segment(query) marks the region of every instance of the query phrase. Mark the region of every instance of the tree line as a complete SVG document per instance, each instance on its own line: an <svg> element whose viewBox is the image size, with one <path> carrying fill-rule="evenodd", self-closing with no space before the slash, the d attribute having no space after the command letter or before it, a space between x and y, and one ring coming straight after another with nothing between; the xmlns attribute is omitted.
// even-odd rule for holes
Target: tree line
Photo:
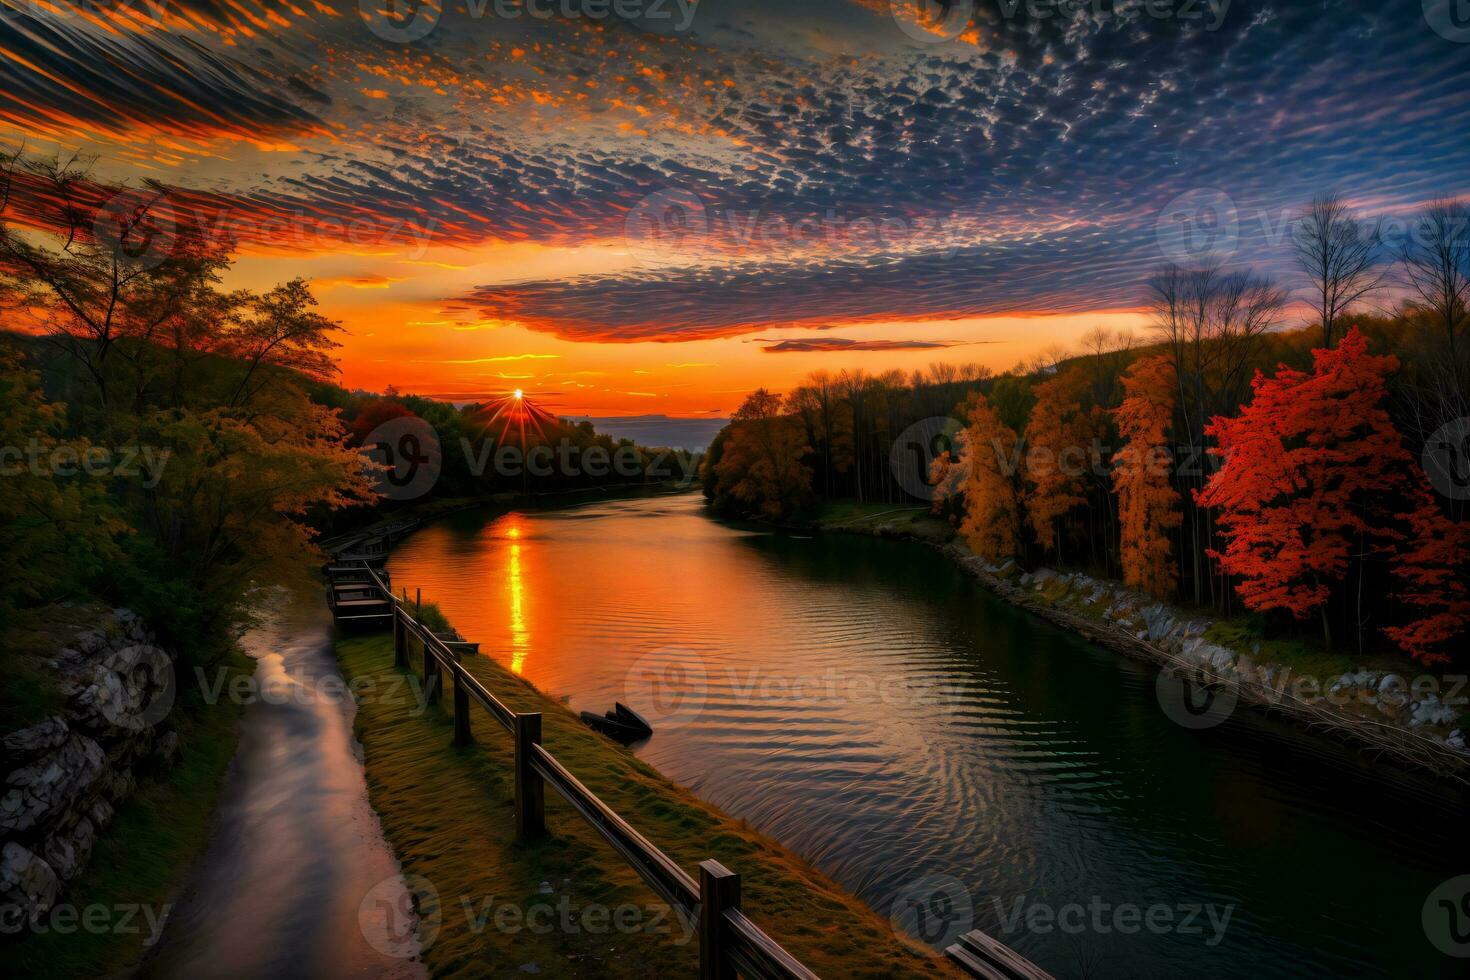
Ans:
<svg viewBox="0 0 1470 980"><path fill-rule="evenodd" d="M702 470L705 493L720 512L786 520L838 496L899 505L927 496L973 550L992 561L1055 562L1093 569L1163 598L1178 599L1228 615L1248 610L1274 628L1315 629L1327 649L1348 643L1359 651L1382 636L1427 664L1448 659L1470 622L1465 484L1470 418L1470 216L1463 201L1442 198L1426 207L1406 241L1393 250L1371 238L1337 198L1319 197L1301 214L1294 240L1310 316L1308 325L1288 330L1292 292L1268 276L1213 264L1160 266L1146 284L1151 337L1092 331L1077 353L1050 350L998 377L979 367L934 366L924 373L816 373L783 397L761 389L749 397L711 447ZM1369 298L1397 296L1393 310L1368 312ZM1420 463L1426 448L1438 462L1434 484ZM927 480L916 490L910 468L928 460Z"/></svg>

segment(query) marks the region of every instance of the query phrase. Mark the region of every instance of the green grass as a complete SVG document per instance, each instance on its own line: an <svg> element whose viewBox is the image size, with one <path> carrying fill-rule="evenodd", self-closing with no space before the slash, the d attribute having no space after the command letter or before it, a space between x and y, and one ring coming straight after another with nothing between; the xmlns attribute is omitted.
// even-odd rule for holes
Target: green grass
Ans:
<svg viewBox="0 0 1470 980"><path fill-rule="evenodd" d="M140 912L125 924L121 916L112 917L111 909L145 904L154 907L156 916L175 897L185 875L209 842L215 805L236 746L241 707L223 698L212 706L197 700L179 705L170 719L180 736L180 757L172 770L155 769L140 773L138 790L119 808L112 824L101 834L86 871L68 886L61 902L79 909L102 905L109 910L109 922L137 931L89 931L28 933L5 944L6 974L42 980L125 974L146 954L149 926ZM238 650L223 663L233 672L249 674L254 664ZM180 692L194 690L193 685L180 684Z"/></svg>
<svg viewBox="0 0 1470 980"><path fill-rule="evenodd" d="M1249 617L1235 617L1230 619L1213 621L1203 634L1207 641L1239 651L1259 663L1266 662L1277 663L1290 669L1295 676L1314 676L1326 683L1329 678L1362 669L1391 671L1420 670L1403 656L1386 651L1365 650L1361 656L1350 649L1327 651L1320 644L1301 637L1265 638L1258 622Z"/></svg>
<svg viewBox="0 0 1470 980"><path fill-rule="evenodd" d="M525 846L514 841L512 756L508 737L486 714L474 708L475 745L454 749L448 711L437 707L419 716L402 700L362 698L355 726L365 754L370 799L406 872L426 878L438 893L441 927L424 955L432 974L439 977L512 976L532 962L541 977L638 977L689 976L697 971L698 947L672 915L659 922L668 932L552 929L545 933L479 928L467 912L511 904L525 913L531 906L631 908L645 926L663 905L604 841L552 791L547 790L547 838ZM831 977L957 976L944 959L909 947L871 910L784 848L692 796L619 746L583 726L574 714L485 656L465 660L484 685L514 710L543 712L543 742L579 779L691 874L702 859L715 858L741 874L746 913L817 973ZM387 690L395 673L390 636L340 637L336 648L347 678L373 676L375 689Z"/></svg>
<svg viewBox="0 0 1470 980"><path fill-rule="evenodd" d="M930 513L927 507L886 503L862 503L849 499L820 500L813 513L814 522L828 529L866 532L883 527L891 528L896 534L913 536L926 540L946 541L953 536L953 528L942 518Z"/></svg>

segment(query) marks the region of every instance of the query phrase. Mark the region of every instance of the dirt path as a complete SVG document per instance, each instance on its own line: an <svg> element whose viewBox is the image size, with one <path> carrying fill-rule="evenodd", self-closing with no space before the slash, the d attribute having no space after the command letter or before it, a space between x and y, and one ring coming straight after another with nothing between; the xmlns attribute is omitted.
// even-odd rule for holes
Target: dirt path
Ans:
<svg viewBox="0 0 1470 980"><path fill-rule="evenodd" d="M138 975L151 978L278 977L424 977L399 864L383 839L378 819L370 806L352 727L356 706L347 693L331 649L329 615L317 595L290 600L283 596L265 625L244 637L245 650L258 661L255 676L259 696L245 711L239 748L228 776L209 847L169 919L155 954L145 962Z"/></svg>

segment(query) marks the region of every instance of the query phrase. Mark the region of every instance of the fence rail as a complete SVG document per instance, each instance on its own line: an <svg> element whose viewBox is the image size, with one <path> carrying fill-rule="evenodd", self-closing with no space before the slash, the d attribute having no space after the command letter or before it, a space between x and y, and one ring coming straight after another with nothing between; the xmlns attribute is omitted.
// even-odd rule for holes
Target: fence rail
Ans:
<svg viewBox="0 0 1470 980"><path fill-rule="evenodd" d="M363 563L374 591L390 605L396 667L421 670L428 703L437 703L444 692L446 676L452 685L455 744L468 744L472 732L471 704L477 704L512 737L514 749L516 830L521 839L532 839L545 832L544 787L549 786L616 850L649 887L695 927L700 942L700 980L732 980L737 976L769 980L818 980L816 976L745 915L741 909L740 876L712 859L700 863L698 882L585 786L541 744L541 713L515 712L503 703L463 666L457 653L410 612L408 599L397 597L368 562ZM421 651L421 662L411 664L411 654Z"/></svg>

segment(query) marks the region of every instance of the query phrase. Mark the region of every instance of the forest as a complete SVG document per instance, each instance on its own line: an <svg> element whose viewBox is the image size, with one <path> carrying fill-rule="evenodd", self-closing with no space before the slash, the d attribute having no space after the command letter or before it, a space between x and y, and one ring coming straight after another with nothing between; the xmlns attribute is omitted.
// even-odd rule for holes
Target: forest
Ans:
<svg viewBox="0 0 1470 980"><path fill-rule="evenodd" d="M1294 232L1299 284L1214 264L1159 266L1141 298L1151 325L1146 336L1093 330L1075 352L1053 349L1000 375L979 366L936 365L915 373L817 372L783 396L763 389L750 394L711 447L701 470L705 494L723 514L799 521L824 500L845 498L903 506L929 499L973 552L991 561L1073 566L1123 580L1130 586L1225 615L1254 614L1267 628L1314 636L1322 648L1361 651L1389 644L1427 665L1457 658L1470 618L1467 461L1470 457L1470 246L1465 202L1441 198L1419 215L1412 234L1393 246L1371 239L1337 198L1325 195L1303 209Z"/></svg>

